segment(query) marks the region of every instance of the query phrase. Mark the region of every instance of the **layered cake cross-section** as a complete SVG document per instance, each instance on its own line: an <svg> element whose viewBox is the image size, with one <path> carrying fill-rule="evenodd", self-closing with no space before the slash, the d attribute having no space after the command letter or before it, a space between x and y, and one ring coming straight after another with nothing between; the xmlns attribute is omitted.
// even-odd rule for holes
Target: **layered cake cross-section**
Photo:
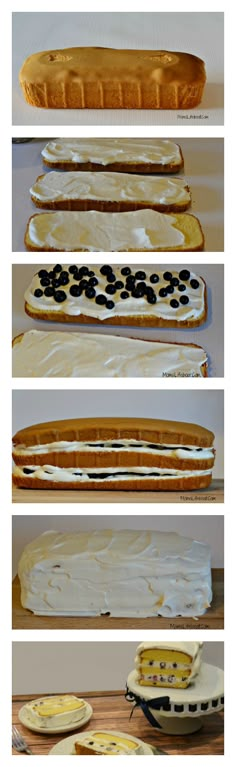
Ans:
<svg viewBox="0 0 236 767"><path fill-rule="evenodd" d="M44 730L55 728L65 727L74 723L75 727L84 718L86 710L86 702L82 699L80 699L73 695L54 695L40 698L26 704L24 708L28 719L35 726Z"/></svg>
<svg viewBox="0 0 236 767"><path fill-rule="evenodd" d="M163 642L157 643L153 642L144 642L138 646L135 660L135 664L137 672L137 682L142 686L173 688L187 688L197 676L200 671L202 643L196 642Z"/></svg>
<svg viewBox="0 0 236 767"><path fill-rule="evenodd" d="M128 735L122 733L103 731L89 731L80 735L78 741L75 742L74 747L74 751L76 755L137 755L142 754L142 746L140 742Z"/></svg>

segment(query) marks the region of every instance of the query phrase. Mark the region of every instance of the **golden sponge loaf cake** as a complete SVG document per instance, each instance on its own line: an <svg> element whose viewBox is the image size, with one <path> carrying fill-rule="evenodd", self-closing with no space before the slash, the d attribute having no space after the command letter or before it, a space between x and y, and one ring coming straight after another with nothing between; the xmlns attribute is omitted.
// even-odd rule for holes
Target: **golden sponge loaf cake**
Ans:
<svg viewBox="0 0 236 767"><path fill-rule="evenodd" d="M196 56L188 53L159 50L132 50L95 47L74 47L70 48L44 51L32 54L24 61L19 74L19 79L25 100L32 106L57 109L189 109L196 107L201 101L206 78L204 62Z"/></svg>
<svg viewBox="0 0 236 767"><path fill-rule="evenodd" d="M148 138L65 138L51 139L42 150L42 158L45 165L50 168L71 171L98 171L102 170L127 173L162 174L178 173L183 167L184 163L182 151L180 146L170 139Z"/></svg>
<svg viewBox="0 0 236 767"><path fill-rule="evenodd" d="M208 486L211 482L215 451L213 446L214 434L204 427L189 423L140 418L113 418L106 417L65 420L33 425L17 432L13 438L13 457L14 461L13 482L20 487L70 489L96 489L158 490L195 489Z"/></svg>

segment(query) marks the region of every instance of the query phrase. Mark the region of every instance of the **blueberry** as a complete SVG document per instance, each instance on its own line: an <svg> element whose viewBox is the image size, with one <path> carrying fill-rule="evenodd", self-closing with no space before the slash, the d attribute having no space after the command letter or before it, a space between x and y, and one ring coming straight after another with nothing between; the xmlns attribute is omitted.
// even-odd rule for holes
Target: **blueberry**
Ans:
<svg viewBox="0 0 236 767"><path fill-rule="evenodd" d="M198 280L194 279L191 279L190 282L191 287L194 289L198 289L199 285L199 284Z"/></svg>
<svg viewBox="0 0 236 767"><path fill-rule="evenodd" d="M89 273L89 268L86 266L81 266L80 268L79 266L79 270L77 266L77 268L81 276L85 276L86 274L86 277Z"/></svg>
<svg viewBox="0 0 236 767"><path fill-rule="evenodd" d="M91 276L93 277L90 277L88 284L93 287L98 284L98 280L95 276Z"/></svg>
<svg viewBox="0 0 236 767"><path fill-rule="evenodd" d="M147 296L147 302L151 304L155 304L157 300L155 293L149 293Z"/></svg>
<svg viewBox="0 0 236 767"><path fill-rule="evenodd" d="M100 273L103 275L108 275L111 271L112 273L112 267L109 265L103 265L100 269Z"/></svg>
<svg viewBox="0 0 236 767"><path fill-rule="evenodd" d="M77 281L80 281L82 277L82 275L78 272L80 271L76 271L74 272L73 273L73 279Z"/></svg>
<svg viewBox="0 0 236 767"><path fill-rule="evenodd" d="M108 275L107 273L107 282L112 283L116 281L116 276L112 271L110 272L109 273Z"/></svg>
<svg viewBox="0 0 236 767"><path fill-rule="evenodd" d="M112 295L116 293L116 289L115 285L111 284L108 284L105 289L105 292L108 294Z"/></svg>
<svg viewBox="0 0 236 767"><path fill-rule="evenodd" d="M54 291L53 287L46 287L44 291L44 295L47 297L52 297L54 295Z"/></svg>
<svg viewBox="0 0 236 767"><path fill-rule="evenodd" d="M164 280L169 281L172 279L172 273L171 273L167 271L165 272L164 272L163 276Z"/></svg>
<svg viewBox="0 0 236 767"><path fill-rule="evenodd" d="M52 279L52 284L53 288L57 288L59 287L61 283L60 278L56 278Z"/></svg>
<svg viewBox="0 0 236 767"><path fill-rule="evenodd" d="M171 307L174 308L178 308L179 304L179 303L176 299L172 299L170 302Z"/></svg>
<svg viewBox="0 0 236 767"><path fill-rule="evenodd" d="M188 270L184 269L180 271L179 274L180 279L184 281L188 281L190 276L190 272Z"/></svg>
<svg viewBox="0 0 236 767"><path fill-rule="evenodd" d="M82 290L79 285L73 284L72 284L69 291L70 295L74 297L79 297L81 295L82 291Z"/></svg>
<svg viewBox="0 0 236 767"><path fill-rule="evenodd" d="M56 273L58 273L62 271L62 266L59 264L57 264L53 267L53 271Z"/></svg>
<svg viewBox="0 0 236 767"><path fill-rule="evenodd" d="M39 288L34 291L34 296L37 297L41 297L43 295L43 291Z"/></svg>
<svg viewBox="0 0 236 767"><path fill-rule="evenodd" d="M86 288L89 287L89 284L87 280L83 279L81 279L79 284L81 289L82 290L88 289Z"/></svg>
<svg viewBox="0 0 236 767"><path fill-rule="evenodd" d="M184 295L180 297L180 303L183 305L185 305L189 303L189 299L187 295Z"/></svg>
<svg viewBox="0 0 236 767"><path fill-rule="evenodd" d="M159 281L159 276L155 273L153 273L150 277L150 282L154 284L154 283L158 283Z"/></svg>
<svg viewBox="0 0 236 767"><path fill-rule="evenodd" d="M144 293L144 291L142 289L134 288L131 294L132 296L133 297L138 299L139 298L143 297Z"/></svg>
<svg viewBox="0 0 236 767"><path fill-rule="evenodd" d="M130 267L123 267L121 270L121 274L124 276L126 276L131 275L131 271Z"/></svg>
<svg viewBox="0 0 236 767"><path fill-rule="evenodd" d="M138 280L145 280L146 278L146 274L145 272L140 270L135 273L135 278Z"/></svg>
<svg viewBox="0 0 236 767"><path fill-rule="evenodd" d="M30 469L26 467L24 468L23 469L23 473L26 474L30 474L34 473L35 469Z"/></svg>
<svg viewBox="0 0 236 767"><path fill-rule="evenodd" d="M179 285L179 279L175 277L172 277L170 281L170 284L175 287Z"/></svg>
<svg viewBox="0 0 236 767"><path fill-rule="evenodd" d="M85 291L85 296L89 299L91 299L95 297L96 293L95 289L92 287L88 287Z"/></svg>
<svg viewBox="0 0 236 767"><path fill-rule="evenodd" d="M76 265L71 265L68 270L70 274L74 274L72 273L77 272L78 268L78 266Z"/></svg>
<svg viewBox="0 0 236 767"><path fill-rule="evenodd" d="M48 277L48 271L44 269L42 269L38 272L38 276L41 278Z"/></svg>
<svg viewBox="0 0 236 767"><path fill-rule="evenodd" d="M47 276L51 279L55 277L55 275L54 271L49 271Z"/></svg>
<svg viewBox="0 0 236 767"><path fill-rule="evenodd" d="M106 296L102 294L99 294L97 295L95 300L97 304L102 305L106 304Z"/></svg>
<svg viewBox="0 0 236 767"><path fill-rule="evenodd" d="M167 289L165 288L161 288L159 291L159 296L165 298L167 295Z"/></svg>
<svg viewBox="0 0 236 767"><path fill-rule="evenodd" d="M129 298L129 293L126 291L122 291L120 294L120 298L122 299L126 299Z"/></svg>
<svg viewBox="0 0 236 767"><path fill-rule="evenodd" d="M62 270L60 274L60 278L65 277L69 278L68 277L68 271L66 270Z"/></svg>
<svg viewBox="0 0 236 767"><path fill-rule="evenodd" d="M115 283L115 286L117 290L121 290L124 286L124 283L121 281L117 280Z"/></svg>
<svg viewBox="0 0 236 767"><path fill-rule="evenodd" d="M125 287L129 290L132 290L134 288L135 282L135 278L130 276L131 277L127 277L126 283Z"/></svg>
<svg viewBox="0 0 236 767"><path fill-rule="evenodd" d="M108 300L106 304L107 308L108 309L110 310L114 308L115 305L113 301L112 300Z"/></svg>
<svg viewBox="0 0 236 767"><path fill-rule="evenodd" d="M186 285L182 284L179 284L178 289L179 292L182 292L186 290Z"/></svg>
<svg viewBox="0 0 236 767"><path fill-rule="evenodd" d="M148 289L145 282L143 281L136 283L136 288L141 289L143 289L144 293L148 290ZM153 290L152 288L151 290Z"/></svg>
<svg viewBox="0 0 236 767"><path fill-rule="evenodd" d="M50 285L50 279L49 277L45 277L40 280L40 283L42 287L46 287Z"/></svg>
<svg viewBox="0 0 236 767"><path fill-rule="evenodd" d="M171 285L168 285L166 289L168 294L170 294L174 293L174 286L170 284Z"/></svg>
<svg viewBox="0 0 236 767"><path fill-rule="evenodd" d="M64 285L64 286L68 284L69 282L69 275L65 275L65 273L62 277L62 272L59 277L60 281L60 285Z"/></svg>
<svg viewBox="0 0 236 767"><path fill-rule="evenodd" d="M95 275L94 271L90 270L89 269L88 273L87 277L88 276L91 278L93 278Z"/></svg>
<svg viewBox="0 0 236 767"><path fill-rule="evenodd" d="M55 301L59 303L63 302L67 297L65 292L61 290L57 290L56 292L55 290L54 297Z"/></svg>

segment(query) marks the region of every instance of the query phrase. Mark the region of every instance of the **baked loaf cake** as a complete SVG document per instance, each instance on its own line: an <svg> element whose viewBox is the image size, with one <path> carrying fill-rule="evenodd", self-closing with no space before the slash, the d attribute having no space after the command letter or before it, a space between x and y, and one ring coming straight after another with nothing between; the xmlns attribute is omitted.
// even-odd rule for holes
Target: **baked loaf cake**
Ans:
<svg viewBox="0 0 236 767"><path fill-rule="evenodd" d="M84 718L86 710L86 704L84 700L80 699L73 695L55 695L53 696L38 699L26 704L24 708L31 723L44 730L63 727L74 723L75 727Z"/></svg>
<svg viewBox="0 0 236 767"><path fill-rule="evenodd" d="M13 478L15 484L21 487L93 490L103 489L138 490L177 490L205 488L210 484L214 462L213 432L195 424L142 418L85 418L50 422L34 425L18 431L13 438L13 457L14 461Z"/></svg>
<svg viewBox="0 0 236 767"><path fill-rule="evenodd" d="M108 171L149 174L154 173L175 173L183 169L184 161L180 146L169 139L147 138L72 138L50 139L42 152L43 163L51 168L64 170L93 171L104 170Z"/></svg>
<svg viewBox="0 0 236 767"><path fill-rule="evenodd" d="M146 642L138 645L135 661L137 672L137 681L141 686L173 688L187 688L199 673L201 662L201 657L202 643L196 642L155 642Z"/></svg>
<svg viewBox="0 0 236 767"><path fill-rule="evenodd" d="M204 248L204 239L200 224L196 217L187 213L165 214L146 208L137 211L116 213L117 212L83 211L57 211L45 212L32 215L28 222L25 237L25 244L27 249L33 251L91 252L132 251L138 252L159 251L198 251Z"/></svg>
<svg viewBox="0 0 236 767"><path fill-rule="evenodd" d="M21 587L21 602L23 607L38 615L86 616L109 615L116 617L174 617L179 616L194 617L204 615L212 600L210 552L209 546L174 533L163 533L154 531L112 530L96 530L65 534L52 531L46 532L27 545L23 552L19 563L18 570Z"/></svg>
<svg viewBox="0 0 236 767"><path fill-rule="evenodd" d="M33 54L25 60L19 74L19 81L26 101L31 105L44 108L107 109L190 109L197 106L201 101L206 78L204 62L198 57L188 53L153 50L130 50L95 47L76 47L59 50L46 51Z"/></svg>
<svg viewBox="0 0 236 767"><path fill-rule="evenodd" d="M78 736L79 740L75 742L74 747L76 755L84 755L88 754L95 755L138 755L143 753L141 743L137 740L132 738L132 736L112 731L87 731Z"/></svg>
<svg viewBox="0 0 236 767"><path fill-rule="evenodd" d="M32 200L37 207L58 210L84 211L93 210L108 212L122 212L146 209L151 209L162 212L179 212L184 211L191 205L191 197L189 188L184 179L164 176L159 177L108 171L95 172L91 171L51 171L43 175L39 176L30 190Z"/></svg>
<svg viewBox="0 0 236 767"><path fill-rule="evenodd" d="M206 286L203 279L186 268L161 270L156 265L136 267L134 266L106 265L67 265L56 264L42 268L34 277L24 296L26 313L34 319L69 323L122 325L127 326L180 328L185 327L194 328L204 323L207 316L207 301Z"/></svg>
<svg viewBox="0 0 236 767"><path fill-rule="evenodd" d="M193 344L184 344L155 342L110 335L54 331L48 332L32 330L18 336L13 340L12 371L14 377L162 377L180 376L207 377L207 358L203 349Z"/></svg>

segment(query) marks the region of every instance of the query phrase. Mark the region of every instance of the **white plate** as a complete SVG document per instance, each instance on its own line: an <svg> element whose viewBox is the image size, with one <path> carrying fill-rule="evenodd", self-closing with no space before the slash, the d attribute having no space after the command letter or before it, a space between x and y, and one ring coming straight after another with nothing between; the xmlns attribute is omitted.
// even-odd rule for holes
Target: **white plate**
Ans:
<svg viewBox="0 0 236 767"><path fill-rule="evenodd" d="M72 753L73 745L79 738L77 734L71 736L60 741L50 750L49 755L73 755ZM133 736L130 736L137 744L142 745L143 751L143 755L149 754L153 755L153 751L151 747ZM126 736L128 738L127 733L125 733L114 731L105 731L111 733L111 735L117 735L122 737ZM86 731L86 735L90 734Z"/></svg>
<svg viewBox="0 0 236 767"><path fill-rule="evenodd" d="M18 717L21 723L29 729L35 732L40 733L44 735L48 735L66 732L73 730L76 730L85 725L90 719L93 713L93 710L90 704L85 701L86 705L85 713L83 718L77 722L73 722L73 723L62 726L49 728L46 729L38 726L36 724L32 724L27 712L26 706L23 706L18 713Z"/></svg>

